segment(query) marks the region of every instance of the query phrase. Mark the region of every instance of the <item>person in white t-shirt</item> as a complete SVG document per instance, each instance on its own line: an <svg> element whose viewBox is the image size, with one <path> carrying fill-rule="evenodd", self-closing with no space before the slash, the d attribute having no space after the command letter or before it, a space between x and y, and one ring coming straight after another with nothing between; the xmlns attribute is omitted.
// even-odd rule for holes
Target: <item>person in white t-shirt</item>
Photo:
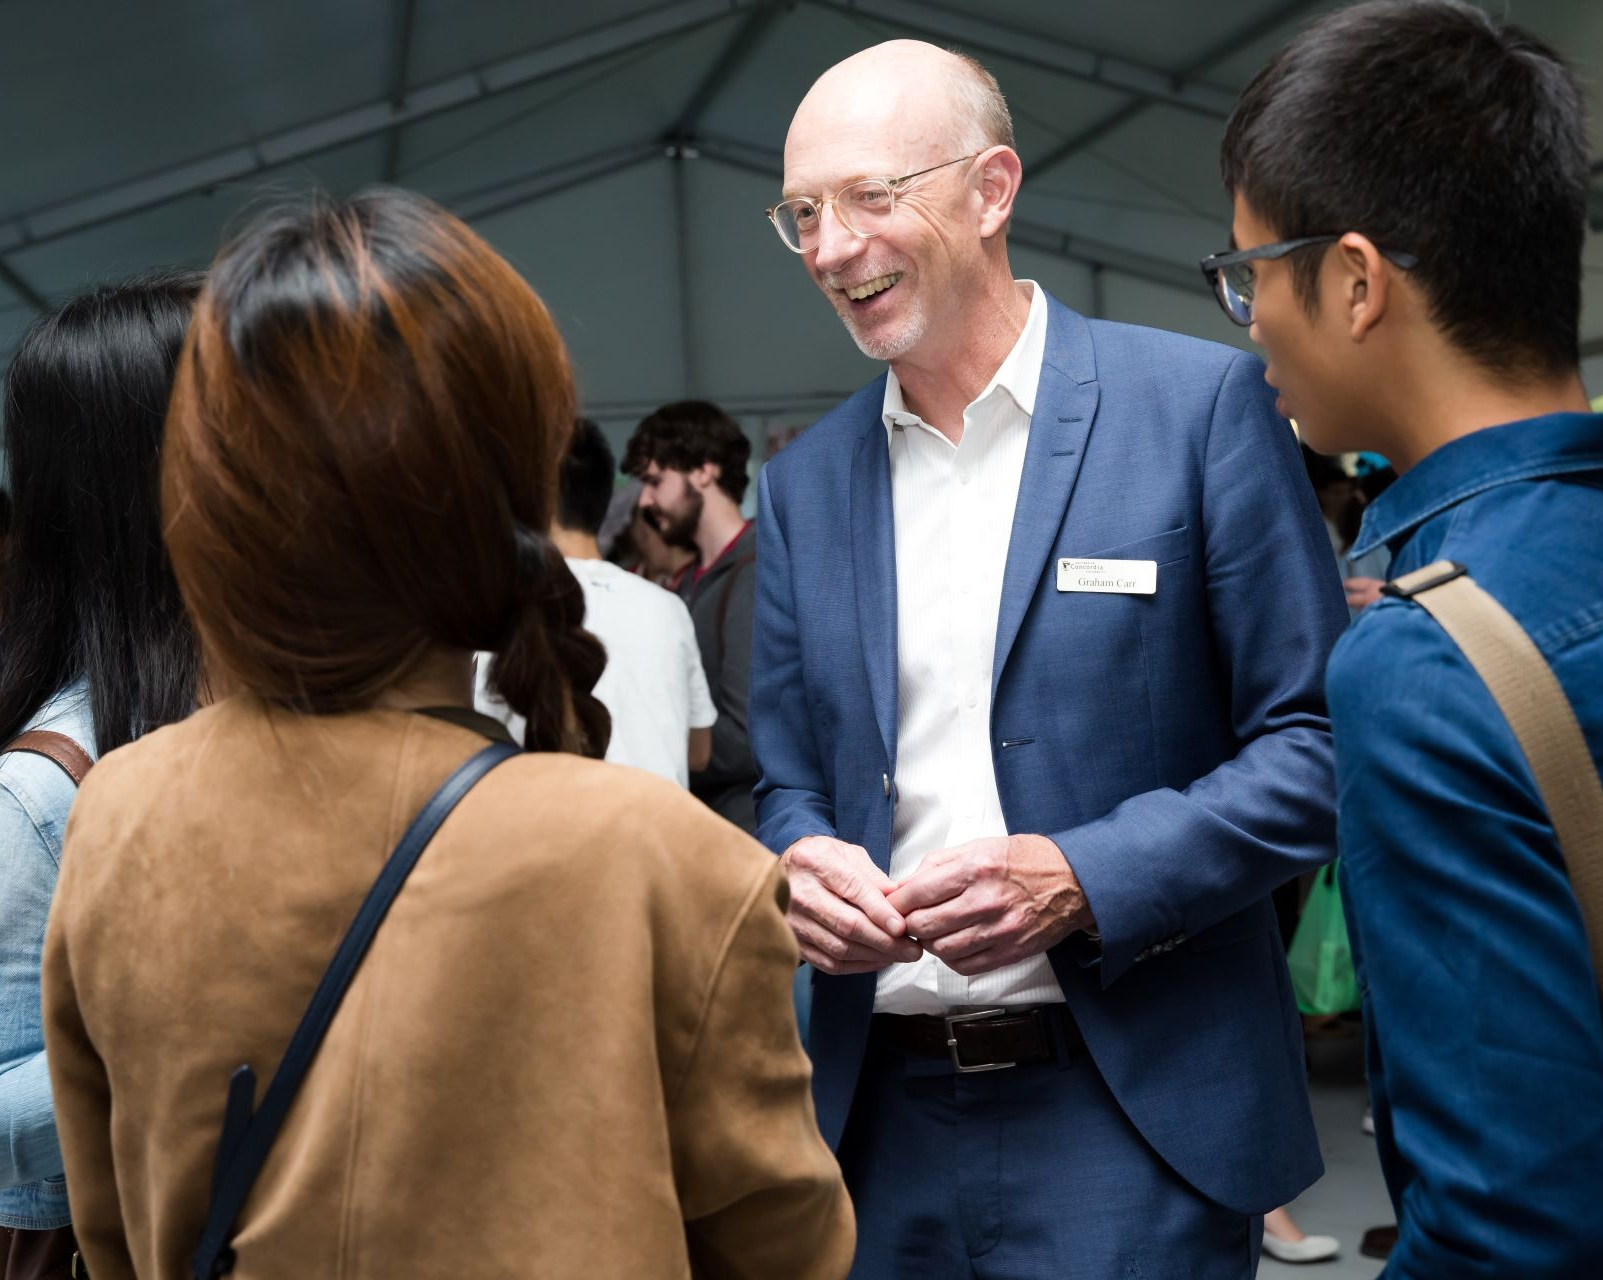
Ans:
<svg viewBox="0 0 1603 1280"><path fill-rule="evenodd" d="M597 424L581 418L562 469L558 522L550 532L583 590L586 605L585 626L607 648L607 666L594 692L612 716L612 733L605 760L647 770L687 787L690 771L705 767L711 753L711 729L716 717L688 608L678 596L602 559L596 536L606 513L616 474L615 460ZM475 699L479 709L504 721L515 738L521 741L525 726L489 686L490 654L478 656Z"/></svg>

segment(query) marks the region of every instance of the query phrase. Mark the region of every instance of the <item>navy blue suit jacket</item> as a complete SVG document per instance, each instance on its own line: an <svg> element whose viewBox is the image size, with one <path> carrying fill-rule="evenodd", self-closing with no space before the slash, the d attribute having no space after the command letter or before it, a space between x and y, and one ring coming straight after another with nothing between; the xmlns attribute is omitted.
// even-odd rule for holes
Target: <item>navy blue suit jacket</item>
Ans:
<svg viewBox="0 0 1603 1280"><path fill-rule="evenodd" d="M1332 750L1323 694L1324 662L1348 618L1333 559L1292 433L1275 412L1256 357L1192 338L1086 319L1050 299L1048 336L1004 576L995 651L991 738L996 781L1009 832L1050 835L1078 875L1103 938L1100 957L1081 934L1053 949L1051 963L1098 1067L1129 1118L1164 1159L1203 1194L1246 1214L1287 1202L1322 1171L1307 1099L1301 1039L1269 891L1334 854ZM758 837L777 853L805 835L828 834L863 846L881 867L889 867L897 744L896 572L882 377L842 403L767 465L759 481L759 548L750 727L758 768ZM819 1122L833 1144L843 1131L863 1053L876 980L873 974L816 980L809 1035ZM1157 562L1155 596L1058 592L1056 559L1086 555Z"/></svg>

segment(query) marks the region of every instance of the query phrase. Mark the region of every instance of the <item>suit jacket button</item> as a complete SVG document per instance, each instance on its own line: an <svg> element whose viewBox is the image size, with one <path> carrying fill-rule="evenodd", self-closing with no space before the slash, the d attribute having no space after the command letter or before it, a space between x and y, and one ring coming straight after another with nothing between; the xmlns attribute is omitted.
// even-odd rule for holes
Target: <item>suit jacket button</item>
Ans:
<svg viewBox="0 0 1603 1280"><path fill-rule="evenodd" d="M891 781L888 773L882 773L882 786L884 794L888 798L891 794Z"/></svg>

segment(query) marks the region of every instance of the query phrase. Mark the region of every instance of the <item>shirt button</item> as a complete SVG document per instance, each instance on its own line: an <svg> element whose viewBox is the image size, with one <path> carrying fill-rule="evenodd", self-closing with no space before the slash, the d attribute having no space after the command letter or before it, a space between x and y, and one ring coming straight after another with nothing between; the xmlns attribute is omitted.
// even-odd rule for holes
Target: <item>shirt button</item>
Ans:
<svg viewBox="0 0 1603 1280"><path fill-rule="evenodd" d="M891 793L891 781L888 773L882 773L882 786L885 797L889 797Z"/></svg>
<svg viewBox="0 0 1603 1280"><path fill-rule="evenodd" d="M967 707L972 708L977 707L979 699L977 691L971 690L967 696Z"/></svg>

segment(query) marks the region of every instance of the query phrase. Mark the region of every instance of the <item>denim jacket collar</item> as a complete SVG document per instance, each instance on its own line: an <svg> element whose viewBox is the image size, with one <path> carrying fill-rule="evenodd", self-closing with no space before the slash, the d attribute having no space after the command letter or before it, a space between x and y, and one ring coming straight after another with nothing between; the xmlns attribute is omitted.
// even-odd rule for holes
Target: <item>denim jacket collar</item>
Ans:
<svg viewBox="0 0 1603 1280"><path fill-rule="evenodd" d="M1506 483L1603 469L1603 414L1567 412L1547 415L1479 430L1453 441L1435 451L1403 475L1374 501L1363 517L1360 533L1350 555L1360 557L1384 543L1394 551L1419 525L1472 496Z"/></svg>

